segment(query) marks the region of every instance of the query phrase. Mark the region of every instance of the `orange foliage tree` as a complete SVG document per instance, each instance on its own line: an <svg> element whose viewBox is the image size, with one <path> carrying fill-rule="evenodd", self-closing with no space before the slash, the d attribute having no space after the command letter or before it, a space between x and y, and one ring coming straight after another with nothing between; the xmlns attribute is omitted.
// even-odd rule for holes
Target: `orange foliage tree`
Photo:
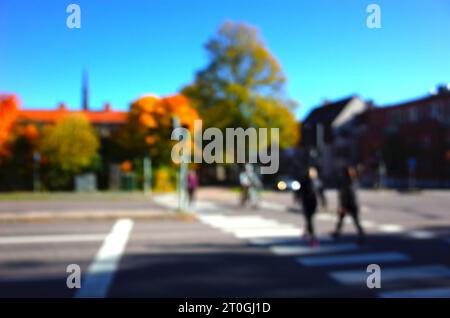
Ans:
<svg viewBox="0 0 450 318"><path fill-rule="evenodd" d="M193 132L194 126L194 120L199 119L198 113L189 103L188 99L182 95L177 95L161 98L149 95L138 99L132 103L126 124L120 133L119 138L119 143L126 151L127 155L131 158L141 157L146 154L150 155L154 164L159 165L171 165L171 160L170 156L172 146L175 142L171 140L171 135L173 127L173 119L177 117L181 125L187 127Z"/></svg>
<svg viewBox="0 0 450 318"><path fill-rule="evenodd" d="M8 146L11 141L13 133L14 126L17 118L18 113L19 101L16 95L0 95L0 156L8 156L11 154Z"/></svg>

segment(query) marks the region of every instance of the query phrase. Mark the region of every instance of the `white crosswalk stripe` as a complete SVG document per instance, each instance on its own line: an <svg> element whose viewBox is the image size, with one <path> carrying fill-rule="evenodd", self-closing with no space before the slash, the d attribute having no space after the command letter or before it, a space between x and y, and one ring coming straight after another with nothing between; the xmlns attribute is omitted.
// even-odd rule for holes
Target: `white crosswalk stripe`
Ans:
<svg viewBox="0 0 450 318"><path fill-rule="evenodd" d="M246 239L256 238L279 237L298 237L303 234L303 230L301 228L297 228L291 227L293 228L278 227L280 228L264 229L249 229L241 230L234 232L235 236L239 238Z"/></svg>
<svg viewBox="0 0 450 318"><path fill-rule="evenodd" d="M259 204L260 207L266 209L274 211L285 211L289 208L288 207L280 204L266 201L261 201Z"/></svg>
<svg viewBox="0 0 450 318"><path fill-rule="evenodd" d="M24 236L20 236L0 237L0 245L13 244L31 244L54 243L77 242L86 242L101 241L105 238L106 234L67 234L63 235L46 235Z"/></svg>
<svg viewBox="0 0 450 318"><path fill-rule="evenodd" d="M404 230L402 226L394 224L383 224L385 225L380 225L379 228L380 231L386 233L399 233L403 231Z"/></svg>
<svg viewBox="0 0 450 318"><path fill-rule="evenodd" d="M338 244L323 245L314 247L304 246L289 246L283 245L275 246L271 246L270 249L274 254L286 256L290 255L294 256L296 255L319 254L356 250L360 248L357 244L353 243L342 243Z"/></svg>
<svg viewBox="0 0 450 318"><path fill-rule="evenodd" d="M409 261L410 259L409 257L403 254L395 252L387 252L385 253L371 253L355 254L337 255L331 256L309 257L305 257L297 258L297 262L302 265L311 267L316 266L332 266L341 265L362 264L366 264L375 263L379 264L389 262L394 262Z"/></svg>
<svg viewBox="0 0 450 318"><path fill-rule="evenodd" d="M422 239L432 239L436 238L436 234L432 232L428 231L416 230L414 231L412 231L406 234L407 237L421 240Z"/></svg>
<svg viewBox="0 0 450 318"><path fill-rule="evenodd" d="M297 236L296 237L288 238L259 238L251 239L250 242L253 245L261 246L265 246L284 245L282 244L291 245L298 245L303 244L305 243L305 239L301 237ZM329 235L323 235L318 237L318 240L323 243L328 242L333 240L331 236Z"/></svg>
<svg viewBox="0 0 450 318"><path fill-rule="evenodd" d="M199 217L201 221L226 232L234 234L235 237L245 239L275 237L297 237L303 234L303 230L293 225L280 223L276 220L266 219L260 216L249 215L237 216L232 216L218 215L210 216L200 215Z"/></svg>
<svg viewBox="0 0 450 318"><path fill-rule="evenodd" d="M444 265L438 264L397 267L392 263L406 263L411 261L411 256L394 251L384 251L370 252L370 248L365 245L361 246L355 243L335 243L331 236L319 236L320 246L312 247L305 245L305 240L301 237L303 230L295 225L281 222L256 215L229 216L222 213L209 214L205 213L197 213L199 219L204 223L233 235L238 238L247 240L253 245L267 247L275 256L292 256L300 266L309 267L331 267L340 266L341 270L331 270L327 274L337 282L344 285L361 286L365 288L368 274L365 267L369 264L392 264L391 267L382 266L381 277L382 284L394 282L409 285L418 281L437 279L435 280L450 279L450 268ZM450 287L443 287L402 290L397 285L395 290L387 290L377 293L378 297L388 298L405 297L409 298L418 297L450 297ZM373 228L388 234L396 234L403 233L406 237L416 239L432 239L437 237L433 232L419 230L407 231L402 226L395 224L377 224L373 221L365 220L361 224L366 228ZM275 211L285 211L286 207L280 204L262 201L260 206ZM319 213L315 216L318 221L335 222L337 216L329 214ZM346 218L345 224L353 223L351 218ZM210 206L210 210L220 210ZM450 239L445 239L445 243L450 243ZM359 269L355 270L356 265Z"/></svg>
<svg viewBox="0 0 450 318"><path fill-rule="evenodd" d="M222 229L245 228L264 227L277 226L281 224L276 221L272 220L267 220L260 218L243 218L239 219L223 218L213 219L205 220L205 222L214 227L222 228Z"/></svg>
<svg viewBox="0 0 450 318"><path fill-rule="evenodd" d="M432 288L413 290L408 290L392 291L379 293L377 297L384 298L450 298L450 287L444 287L440 288Z"/></svg>
<svg viewBox="0 0 450 318"><path fill-rule="evenodd" d="M406 280L416 281L437 278L450 278L450 268L443 265L426 265L422 266L397 267L393 268L382 268L381 275L382 283ZM337 281L343 284L365 284L367 277L366 269L361 269L357 270L352 270L334 271L330 273L330 276Z"/></svg>

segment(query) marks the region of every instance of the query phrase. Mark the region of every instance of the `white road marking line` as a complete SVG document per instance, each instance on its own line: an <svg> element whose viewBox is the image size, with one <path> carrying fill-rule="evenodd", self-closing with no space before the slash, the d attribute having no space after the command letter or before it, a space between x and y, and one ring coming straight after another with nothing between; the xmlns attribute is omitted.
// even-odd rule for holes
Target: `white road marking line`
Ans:
<svg viewBox="0 0 450 318"><path fill-rule="evenodd" d="M235 236L242 239L256 238L273 237L298 237L303 234L303 230L299 228L274 228L270 229L251 229L241 230L234 232Z"/></svg>
<svg viewBox="0 0 450 318"><path fill-rule="evenodd" d="M382 283L386 282L404 280L420 280L436 278L445 278L450 277L450 268L443 265L427 265L423 266L416 266L392 268L387 268L383 267L381 271L381 277ZM365 284L368 274L365 269L357 270L335 271L328 274L335 280L343 284Z"/></svg>
<svg viewBox="0 0 450 318"><path fill-rule="evenodd" d="M225 216L221 215L197 215L197 216L201 221L205 223L216 222L220 220L224 220L225 218Z"/></svg>
<svg viewBox="0 0 450 318"><path fill-rule="evenodd" d="M86 278L82 281L81 288L76 291L75 298L101 298L106 296L122 254L123 253L131 231L133 227L133 221L130 219L119 219L114 225L111 232L105 239L93 262L88 269Z"/></svg>
<svg viewBox="0 0 450 318"><path fill-rule="evenodd" d="M326 253L339 252L353 250L360 248L357 244L351 243L346 243L342 244L338 244L322 245L314 247L304 246L282 246L284 245L270 247L270 249L274 254L286 256L291 255L296 255L319 254Z"/></svg>
<svg viewBox="0 0 450 318"><path fill-rule="evenodd" d="M249 231L256 230L254 231L286 230L290 230L296 228L294 225L280 223L276 220L268 219L258 216L247 216L229 217L218 216L214 217L208 217L206 218L202 217L203 221L213 227L221 229L226 232L233 233Z"/></svg>
<svg viewBox="0 0 450 318"><path fill-rule="evenodd" d="M338 218L338 216L334 214L326 214L320 213L316 215L315 214L315 218L320 221L326 221L333 222L337 222ZM348 225L353 223L350 216L348 216L344 218L344 224Z"/></svg>
<svg viewBox="0 0 450 318"><path fill-rule="evenodd" d="M444 287L442 288L425 289L413 290L407 290L387 292L383 292L378 294L379 297L384 298L450 298L450 287Z"/></svg>
<svg viewBox="0 0 450 318"><path fill-rule="evenodd" d="M299 244L304 241L301 237L293 236L295 237L289 238L258 238L252 239L250 240L250 244L258 246L278 245L285 244Z"/></svg>
<svg viewBox="0 0 450 318"><path fill-rule="evenodd" d="M402 226L394 224L384 224L379 226L379 230L382 232L389 233L399 233L404 231L404 229Z"/></svg>
<svg viewBox="0 0 450 318"><path fill-rule="evenodd" d="M178 200L176 196L174 195L169 195L171 194L167 195L162 195L154 196L153 199L156 203L169 208L178 208Z"/></svg>
<svg viewBox="0 0 450 318"><path fill-rule="evenodd" d="M369 206L362 205L361 208L361 212L363 213L367 213L371 210L367 207Z"/></svg>
<svg viewBox="0 0 450 318"><path fill-rule="evenodd" d="M334 215L320 213L315 216L315 218L316 218L321 221L336 221L337 219L338 218Z"/></svg>
<svg viewBox="0 0 450 318"><path fill-rule="evenodd" d="M220 207L216 204L214 202L204 201L197 201L199 202L195 202L194 210L199 213L208 213L223 212L224 209Z"/></svg>
<svg viewBox="0 0 450 318"><path fill-rule="evenodd" d="M227 216L220 214L216 215L200 215L198 216L200 220L206 223L211 224L224 224L225 222L229 223L234 222L253 222L259 220L263 219L262 218L258 216L249 215L237 216Z"/></svg>
<svg viewBox="0 0 450 318"><path fill-rule="evenodd" d="M265 209L267 209L277 211L285 211L289 208L288 207L280 204L266 201L261 201L259 204L259 206Z"/></svg>
<svg viewBox="0 0 450 318"><path fill-rule="evenodd" d="M250 240L250 243L254 245L266 246L271 245L295 244L305 243L306 239L297 236L293 236L295 237L289 238L257 238ZM323 235L316 238L321 242L327 242L333 240L333 238L329 235Z"/></svg>
<svg viewBox="0 0 450 318"><path fill-rule="evenodd" d="M232 228L247 227L276 226L281 225L279 222L270 220L255 219L255 220L228 221L226 220L215 222L208 223L212 226L222 228L228 228L228 229Z"/></svg>
<svg viewBox="0 0 450 318"><path fill-rule="evenodd" d="M336 216L338 215L330 214L326 214L320 213L315 217L320 221L324 221L337 222L338 217ZM377 226L375 222L368 220L363 220L361 223L363 227L368 228L373 228ZM353 223L353 222L350 216L347 216L344 220L344 224L348 225Z"/></svg>
<svg viewBox="0 0 450 318"><path fill-rule="evenodd" d="M372 228L376 227L376 225L373 221L365 220L361 222L362 226L365 228Z"/></svg>
<svg viewBox="0 0 450 318"><path fill-rule="evenodd" d="M264 226L260 226L244 227L246 226L241 227L221 228L222 231L229 233L237 234L241 234L245 232L255 232L272 231L281 232L283 231L292 232L295 230L296 233L300 229L290 225L280 225L276 226L266 225Z"/></svg>
<svg viewBox="0 0 450 318"><path fill-rule="evenodd" d="M234 234L236 238L245 239L255 238L274 237L297 237L303 234L303 230L292 225L288 224L282 224L275 220L265 218L255 215L232 216L216 215L214 216L199 216L200 220L213 227L218 228L226 232Z"/></svg>
<svg viewBox="0 0 450 318"><path fill-rule="evenodd" d="M45 235L23 236L14 236L0 237L0 245L13 244L23 244L46 243L56 243L79 242L85 242L100 241L105 238L106 234L69 234L67 235Z"/></svg>
<svg viewBox="0 0 450 318"><path fill-rule="evenodd" d="M431 239L436 238L436 235L432 232L428 231L416 230L417 231L412 231L406 234L408 237L416 239Z"/></svg>
<svg viewBox="0 0 450 318"><path fill-rule="evenodd" d="M395 252L387 252L385 253L375 253L355 254L337 255L333 256L305 257L297 258L297 262L305 266L330 266L337 265L358 264L383 263L390 262L407 261L411 259L403 254Z"/></svg>

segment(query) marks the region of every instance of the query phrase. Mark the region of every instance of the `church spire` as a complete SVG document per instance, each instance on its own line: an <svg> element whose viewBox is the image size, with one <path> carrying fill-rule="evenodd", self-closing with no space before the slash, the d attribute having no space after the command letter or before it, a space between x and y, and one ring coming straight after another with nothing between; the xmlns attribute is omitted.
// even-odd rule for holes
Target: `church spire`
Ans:
<svg viewBox="0 0 450 318"><path fill-rule="evenodd" d="M89 89L88 78L88 74L86 70L84 70L83 73L82 92L82 108L84 111L88 111L89 109Z"/></svg>

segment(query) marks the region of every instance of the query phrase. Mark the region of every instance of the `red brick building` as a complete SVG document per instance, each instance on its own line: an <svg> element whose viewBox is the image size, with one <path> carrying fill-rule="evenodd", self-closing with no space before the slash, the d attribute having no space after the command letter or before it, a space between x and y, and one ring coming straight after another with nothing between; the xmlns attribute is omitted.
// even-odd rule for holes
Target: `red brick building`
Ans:
<svg viewBox="0 0 450 318"><path fill-rule="evenodd" d="M450 88L442 86L434 93L424 97L394 105L383 107L372 108L363 114L360 119L364 124L365 129L359 142L362 150L362 164L364 168L363 180L367 183L373 183L382 173L387 186L401 187L411 185L419 187L450 187Z"/></svg>

